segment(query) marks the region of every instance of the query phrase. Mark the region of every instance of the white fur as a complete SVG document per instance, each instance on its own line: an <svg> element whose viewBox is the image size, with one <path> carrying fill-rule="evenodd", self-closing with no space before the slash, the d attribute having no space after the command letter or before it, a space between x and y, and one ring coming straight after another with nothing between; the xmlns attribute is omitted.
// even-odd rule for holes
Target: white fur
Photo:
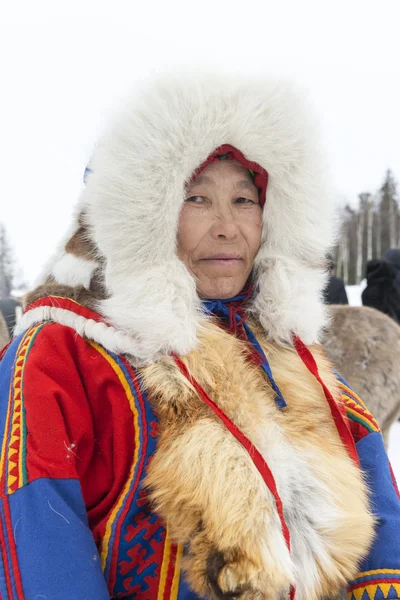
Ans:
<svg viewBox="0 0 400 600"><path fill-rule="evenodd" d="M343 526L343 521L346 517L337 507L332 493L313 472L310 466L318 460L313 456L299 455L298 451L286 440L279 426L271 419L264 419L258 430L258 446L273 474L284 508L285 519L290 531L291 539L291 557L294 567L294 576L296 583L296 599L305 600L312 596L320 577L316 556L324 571L331 571L335 566L327 545L325 533L327 529Z"/></svg>
<svg viewBox="0 0 400 600"><path fill-rule="evenodd" d="M109 298L99 302L99 312L105 316L117 329L129 335L136 344L136 352L134 356L142 362L151 362L157 356L173 352L184 355L195 347L197 340L197 331L200 324L199 301L196 294L194 280L186 276L186 268L178 261L172 261L155 268L150 268L144 273L137 273L135 278L128 279L123 287L119 289ZM175 322L170 316L175 314L181 316L178 329ZM134 310L133 306L139 306L141 310ZM141 351L137 350L140 344Z"/></svg>
<svg viewBox="0 0 400 600"><path fill-rule="evenodd" d="M293 332L299 334L307 344L315 342L325 321L325 313L320 296L325 280L322 261L333 241L334 225L332 204L320 159L320 151L315 129L302 100L286 85L265 81L240 82L224 77L191 79L180 77L160 81L136 98L114 122L98 147L91 164L92 172L80 202L80 208L84 207L92 238L106 262L105 283L110 297L98 307L110 323L136 340L142 349L136 359L147 361L172 351L183 354L195 347L199 305L194 280L176 255L176 235L179 215L184 198L185 184L203 161L220 145L227 143L237 147L249 159L262 165L269 173L262 246L256 259L256 272L259 288L252 310L260 319L270 339L282 344L290 341Z"/></svg>
<svg viewBox="0 0 400 600"><path fill-rule="evenodd" d="M142 353L142 349L137 342L124 333L105 323L93 321L66 309L50 306L43 306L32 309L25 313L16 327L14 334L16 336L26 331L33 325L46 321L52 321L71 328L84 338L91 340L100 344L112 352L126 354L134 356Z"/></svg>
<svg viewBox="0 0 400 600"><path fill-rule="evenodd" d="M65 253L65 247L68 242L78 230L80 226L78 221L80 214L84 207L83 206L81 198L74 208L71 220L67 229L64 235L57 245L57 246L54 252L45 263L42 268L35 282L36 285L41 285L52 272L57 262L62 259Z"/></svg>
<svg viewBox="0 0 400 600"><path fill-rule="evenodd" d="M82 258L69 253L64 253L54 264L51 275L52 274L57 282L58 283L74 287L82 284L86 289L89 289L93 273L99 265L100 263Z"/></svg>

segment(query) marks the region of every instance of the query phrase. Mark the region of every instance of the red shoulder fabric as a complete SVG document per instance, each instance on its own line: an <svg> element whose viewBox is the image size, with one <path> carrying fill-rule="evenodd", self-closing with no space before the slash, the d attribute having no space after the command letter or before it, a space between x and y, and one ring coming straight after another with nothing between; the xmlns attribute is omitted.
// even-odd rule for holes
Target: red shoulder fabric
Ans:
<svg viewBox="0 0 400 600"><path fill-rule="evenodd" d="M22 376L23 398L26 420L26 446L20 448L26 457L27 483L45 477L56 479L65 478L79 478L92 530L99 526L114 504L128 476L134 453L134 426L130 409L123 389L111 366L94 345L77 335L72 329L55 323L48 323L43 326L33 341L27 357ZM98 531L96 536L101 537L102 532Z"/></svg>

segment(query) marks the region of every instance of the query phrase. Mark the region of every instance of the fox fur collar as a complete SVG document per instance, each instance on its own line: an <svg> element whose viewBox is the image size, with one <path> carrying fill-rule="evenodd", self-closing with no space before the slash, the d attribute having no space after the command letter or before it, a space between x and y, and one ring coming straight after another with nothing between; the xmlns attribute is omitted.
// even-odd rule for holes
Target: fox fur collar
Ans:
<svg viewBox="0 0 400 600"><path fill-rule="evenodd" d="M373 539L374 521L369 509L367 489L361 471L348 454L339 436L320 385L305 367L293 348L283 348L267 342L260 325L254 322L251 326L269 359L274 376L288 403L288 409L282 411L276 405L272 389L260 368L247 359L244 342L209 322L200 334L200 345L184 359L189 371L260 452L273 473L283 506L284 517L290 534L290 551L286 543L274 498L255 467L250 455L208 408L176 367L172 358L165 358L152 365L141 368L143 380L160 418L161 437L150 465L146 482L156 511L164 518L173 539L187 545L185 563L186 577L200 597L221 598L241 597L245 600L288 599L290 585L296 588L296 600L333 599L357 573L359 562L366 554ZM338 383L320 347L313 350L321 377L340 404Z"/></svg>

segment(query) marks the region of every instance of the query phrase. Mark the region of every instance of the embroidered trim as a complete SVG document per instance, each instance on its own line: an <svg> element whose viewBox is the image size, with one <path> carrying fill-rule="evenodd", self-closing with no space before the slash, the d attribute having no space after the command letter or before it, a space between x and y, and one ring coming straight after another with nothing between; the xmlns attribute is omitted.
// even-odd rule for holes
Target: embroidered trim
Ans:
<svg viewBox="0 0 400 600"><path fill-rule="evenodd" d="M167 530L165 538L163 561L162 561L157 599L158 600L176 600L178 595L180 576L180 564L184 546L171 543Z"/></svg>
<svg viewBox="0 0 400 600"><path fill-rule="evenodd" d="M134 455L128 478L121 494L107 522L100 552L101 565L106 578L109 582L111 588L113 588L115 579L114 575L111 571L111 562L116 563L113 559L113 549L117 526L121 518L126 501L135 491L139 482L141 472L143 468L144 457L140 432L143 428L140 422L140 415L135 400L135 395L131 388L131 384L126 377L121 367L120 361L115 356L111 356L105 349L95 342L89 341L90 345L96 349L110 365L116 374L127 397L134 421L135 440L134 438Z"/></svg>
<svg viewBox="0 0 400 600"><path fill-rule="evenodd" d="M9 400L1 458L1 468L2 478L4 482L4 493L11 494L28 483L26 463L26 427L24 407L23 382L24 371L28 356L36 336L45 324L41 324L28 330L22 339L16 354L14 371L12 375L12 380L10 385Z"/></svg>
<svg viewBox="0 0 400 600"><path fill-rule="evenodd" d="M360 585L350 589L348 593L348 600L391 600L389 599L397 600L400 596L400 580L397 578L388 578L384 581L372 581L367 585L361 583Z"/></svg>
<svg viewBox="0 0 400 600"><path fill-rule="evenodd" d="M345 407L346 413L349 419L361 425L369 432L380 432L379 426L375 419L365 405L355 393L346 386L340 383L341 396Z"/></svg>
<svg viewBox="0 0 400 600"><path fill-rule="evenodd" d="M348 600L386 600L399 598L400 594L400 570L394 569L380 569L376 570L372 570L359 573L356 579L349 584L348 591Z"/></svg>

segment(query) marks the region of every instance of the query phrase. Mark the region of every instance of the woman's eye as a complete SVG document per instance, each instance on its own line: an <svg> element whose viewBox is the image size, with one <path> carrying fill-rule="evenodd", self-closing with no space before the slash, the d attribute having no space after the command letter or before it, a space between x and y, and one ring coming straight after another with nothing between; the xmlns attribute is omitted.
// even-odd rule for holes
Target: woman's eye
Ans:
<svg viewBox="0 0 400 600"><path fill-rule="evenodd" d="M185 203L188 203L201 204L205 202L205 198L201 196L191 196L185 199Z"/></svg>
<svg viewBox="0 0 400 600"><path fill-rule="evenodd" d="M240 197L235 200L235 203L240 204L254 204L252 205L258 204L258 202L252 199L243 197Z"/></svg>

